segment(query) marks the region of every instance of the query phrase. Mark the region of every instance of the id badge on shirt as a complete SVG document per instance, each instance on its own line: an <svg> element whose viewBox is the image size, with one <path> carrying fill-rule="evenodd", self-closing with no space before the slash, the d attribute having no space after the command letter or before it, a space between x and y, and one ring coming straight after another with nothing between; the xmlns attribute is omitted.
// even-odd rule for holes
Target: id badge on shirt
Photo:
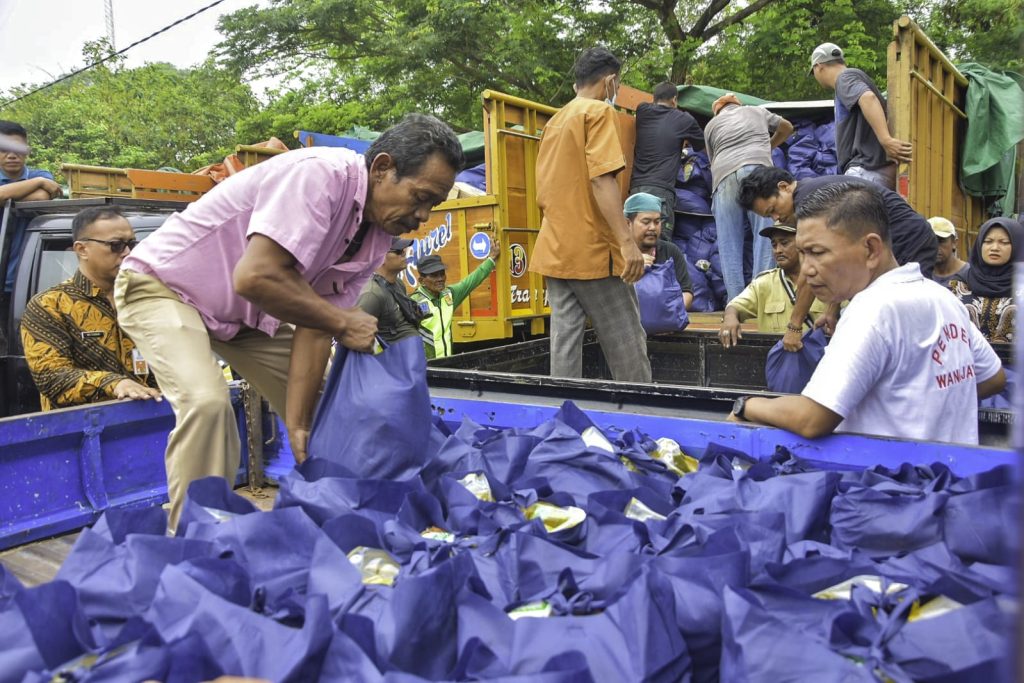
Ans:
<svg viewBox="0 0 1024 683"><path fill-rule="evenodd" d="M137 348L132 349L132 357L133 373L138 376L146 377L149 373L148 363Z"/></svg>

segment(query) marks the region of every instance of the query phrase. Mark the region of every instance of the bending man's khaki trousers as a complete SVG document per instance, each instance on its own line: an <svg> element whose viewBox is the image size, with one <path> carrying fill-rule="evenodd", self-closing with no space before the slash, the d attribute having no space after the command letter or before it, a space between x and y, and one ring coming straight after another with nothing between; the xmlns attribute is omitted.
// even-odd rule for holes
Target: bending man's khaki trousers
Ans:
<svg viewBox="0 0 1024 683"><path fill-rule="evenodd" d="M155 375L162 393L174 410L176 424L169 436L165 458L170 506L169 530L176 528L188 486L192 481L209 476L220 476L234 484L240 460L240 438L227 384L214 355L218 354L268 400L278 415L285 415L286 386L293 332L290 326L282 324L273 338L259 331L246 329L227 342L212 340L198 312L156 278L123 269L116 279L114 294L119 324L131 338Z"/></svg>

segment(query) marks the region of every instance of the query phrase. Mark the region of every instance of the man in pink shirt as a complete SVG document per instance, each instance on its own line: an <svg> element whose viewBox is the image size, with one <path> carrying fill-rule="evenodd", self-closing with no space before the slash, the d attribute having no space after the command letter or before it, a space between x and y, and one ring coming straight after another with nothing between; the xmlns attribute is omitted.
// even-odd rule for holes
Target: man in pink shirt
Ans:
<svg viewBox="0 0 1024 683"><path fill-rule="evenodd" d="M374 141L364 157L346 149L311 147L282 154L228 179L179 214L174 214L124 260L114 288L119 324L135 342L175 411L176 426L169 436L166 459L171 510L168 528L175 529L189 482L212 474L232 481L239 465L240 441L226 383L213 355L220 355L283 415L297 461L304 461L311 420L333 338L351 350L371 351L377 329L376 319L354 306L360 291L389 250L393 236L415 230L436 204L444 201L464 160L459 141L447 125L430 116L409 115Z"/></svg>

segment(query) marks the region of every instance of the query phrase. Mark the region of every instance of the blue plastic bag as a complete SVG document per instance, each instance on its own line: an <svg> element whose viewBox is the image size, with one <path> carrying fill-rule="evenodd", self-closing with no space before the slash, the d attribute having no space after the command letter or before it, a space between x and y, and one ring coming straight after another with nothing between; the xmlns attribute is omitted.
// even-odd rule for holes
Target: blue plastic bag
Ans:
<svg viewBox="0 0 1024 683"><path fill-rule="evenodd" d="M254 504L234 492L231 483L221 477L206 477L189 484L179 523L176 531L177 535L184 535L189 525L197 523L219 523L236 516L248 514L259 511Z"/></svg>
<svg viewBox="0 0 1024 683"><path fill-rule="evenodd" d="M294 469L281 481L275 508L300 507L316 524L322 524L329 519L345 514L356 512L367 518L383 520L393 518L400 508L407 495L414 491L424 490L422 484L416 477L405 481L394 481L366 478L354 478L343 468L332 462L318 459L309 459Z"/></svg>
<svg viewBox="0 0 1024 683"><path fill-rule="evenodd" d="M666 262L655 264L649 268L635 285L642 324L648 335L681 331L686 327L689 321L683 300L681 288L675 274L674 259L670 258Z"/></svg>
<svg viewBox="0 0 1024 683"><path fill-rule="evenodd" d="M781 340L772 347L767 356L765 368L766 381L769 391L780 393L799 394L803 390L824 354L824 349L828 342L822 327L804 334L802 339L803 345L802 349L796 352L788 352L783 348Z"/></svg>
<svg viewBox="0 0 1024 683"><path fill-rule="evenodd" d="M829 517L832 528L832 544L842 549L855 549L877 558L883 558L931 545L941 540L943 532L942 512L949 496L944 492L895 483L870 487L853 482L842 482L839 487L839 492L833 500Z"/></svg>
<svg viewBox="0 0 1024 683"><path fill-rule="evenodd" d="M467 590L460 596L458 622L463 671L468 680L487 680L501 676L530 674L543 670L553 656L572 651L580 652L587 660L590 670L602 681L689 682L690 655L675 623L674 594L668 579L650 566L645 566L621 597L602 611L584 614L510 620L503 611L484 598Z"/></svg>
<svg viewBox="0 0 1024 683"><path fill-rule="evenodd" d="M16 591L0 614L0 683L18 683L27 672L55 668L85 652L92 644L84 618L79 609L74 589L65 581L54 581L37 587Z"/></svg>
<svg viewBox="0 0 1024 683"><path fill-rule="evenodd" d="M171 642L199 632L219 667L236 675L265 678L274 681L297 681L318 680L324 657L332 641L333 631L325 598L320 595L303 598L303 617L301 627L286 626L244 607L234 604L209 591L177 567L169 566L163 571L154 601L143 617L155 628L163 642Z"/></svg>
<svg viewBox="0 0 1024 683"><path fill-rule="evenodd" d="M415 475L430 456L426 447L431 441L432 422L429 393L426 382L426 364L422 341L416 336L395 342L377 355L352 352L339 345L313 424L308 446L309 457L327 459L342 465L359 477L385 479L404 479Z"/></svg>

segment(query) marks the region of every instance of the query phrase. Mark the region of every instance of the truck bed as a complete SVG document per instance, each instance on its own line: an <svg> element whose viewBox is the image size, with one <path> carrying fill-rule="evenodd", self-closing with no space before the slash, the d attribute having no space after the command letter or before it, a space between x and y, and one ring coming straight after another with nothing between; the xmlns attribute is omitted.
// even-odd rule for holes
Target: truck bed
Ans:
<svg viewBox="0 0 1024 683"><path fill-rule="evenodd" d="M54 578L63 562L70 552L81 532L76 531L51 538L41 540L0 552L0 563L26 586L33 586L50 581ZM268 510L272 508L277 492L276 486L252 491L247 487L240 487L235 491L262 510Z"/></svg>

